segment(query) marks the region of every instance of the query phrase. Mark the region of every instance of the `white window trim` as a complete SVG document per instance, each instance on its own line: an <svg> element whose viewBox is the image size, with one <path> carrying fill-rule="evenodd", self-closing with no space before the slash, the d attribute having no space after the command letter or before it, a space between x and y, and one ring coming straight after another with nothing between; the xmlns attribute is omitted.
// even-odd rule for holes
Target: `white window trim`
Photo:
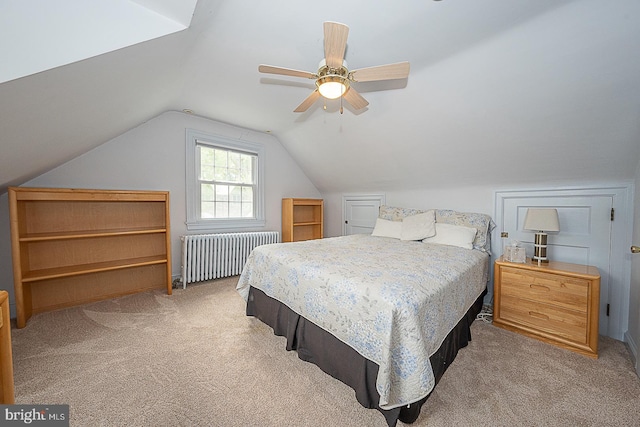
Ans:
<svg viewBox="0 0 640 427"><path fill-rule="evenodd" d="M210 230L215 231L223 230L259 228L265 226L264 185L265 155L265 149L263 144L251 141L237 140L217 135L208 134L192 129L186 129L186 176L187 230L200 231ZM198 141L208 143L214 146L245 152L257 155L258 159L257 181L256 185L257 191L255 202L256 218L236 218L228 219L224 218L208 219L202 219L198 217L199 193L197 187L196 146Z"/></svg>

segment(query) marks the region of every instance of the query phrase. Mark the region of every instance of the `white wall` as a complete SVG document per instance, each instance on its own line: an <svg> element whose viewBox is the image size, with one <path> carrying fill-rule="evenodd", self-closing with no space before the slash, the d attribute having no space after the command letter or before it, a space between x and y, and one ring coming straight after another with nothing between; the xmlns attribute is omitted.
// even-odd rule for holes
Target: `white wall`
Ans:
<svg viewBox="0 0 640 427"><path fill-rule="evenodd" d="M450 209L471 212L485 213L493 217L493 187L460 187L452 189L410 190L390 191L377 191L376 194L386 194L386 205L420 209ZM342 193L323 194L325 201L325 238L342 235ZM349 194L357 194L356 191Z"/></svg>
<svg viewBox="0 0 640 427"><path fill-rule="evenodd" d="M170 190L171 208L172 266L174 278L180 275L180 235L186 234L185 155L185 134L187 128L235 139L249 140L264 143L266 154L265 177L265 209L266 223L265 230L281 230L281 198L286 197L322 197L318 191L289 155L276 138L268 134L245 129L178 112L167 112L103 144L95 149L67 163L24 184L30 187L47 187L148 190ZM13 304L13 281L10 238L8 197L6 193L0 196L0 289L8 290Z"/></svg>

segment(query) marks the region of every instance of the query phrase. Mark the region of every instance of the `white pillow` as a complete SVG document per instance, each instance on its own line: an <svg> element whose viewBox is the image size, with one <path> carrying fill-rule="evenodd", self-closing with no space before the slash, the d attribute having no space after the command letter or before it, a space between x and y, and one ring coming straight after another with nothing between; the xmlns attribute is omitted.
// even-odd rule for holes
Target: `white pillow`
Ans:
<svg viewBox="0 0 640 427"><path fill-rule="evenodd" d="M477 232L476 228L455 225L443 223L436 223L435 226L436 232L435 236L424 239L423 242L428 243L435 243L453 246L457 246L468 249L472 249L474 240Z"/></svg>
<svg viewBox="0 0 640 427"><path fill-rule="evenodd" d="M371 236L385 237L389 237L399 239L401 238L402 226L402 221L393 221L377 218L375 226Z"/></svg>
<svg viewBox="0 0 640 427"><path fill-rule="evenodd" d="M436 235L435 220L435 211L433 210L426 211L428 212L410 216L404 218L402 222L401 240L421 240Z"/></svg>

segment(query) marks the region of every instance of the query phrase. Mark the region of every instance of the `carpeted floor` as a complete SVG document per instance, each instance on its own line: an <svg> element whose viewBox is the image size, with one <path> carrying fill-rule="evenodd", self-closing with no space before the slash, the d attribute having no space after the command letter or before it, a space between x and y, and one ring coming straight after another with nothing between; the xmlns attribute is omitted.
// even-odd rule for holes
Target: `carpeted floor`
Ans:
<svg viewBox="0 0 640 427"><path fill-rule="evenodd" d="M12 329L17 404L70 404L71 426L387 426L380 412L360 407L351 389L284 349L285 341L260 322L244 315L244 301L235 291L236 277L176 289L172 297L155 291L34 316L23 330ZM472 327L473 342L461 351L426 404L414 426L640 426L640 380L636 375L624 343L601 336L599 359L594 360L476 321Z"/></svg>

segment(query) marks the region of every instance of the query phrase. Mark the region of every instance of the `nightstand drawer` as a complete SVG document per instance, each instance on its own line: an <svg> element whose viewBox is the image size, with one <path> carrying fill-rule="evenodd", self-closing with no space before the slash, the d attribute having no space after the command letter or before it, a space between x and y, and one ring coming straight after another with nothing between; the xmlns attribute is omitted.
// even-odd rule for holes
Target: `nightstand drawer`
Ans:
<svg viewBox="0 0 640 427"><path fill-rule="evenodd" d="M508 267L502 267L502 296L508 296L531 300L543 303L547 303L574 310L578 310L586 314L590 281L579 278L526 270Z"/></svg>
<svg viewBox="0 0 640 427"><path fill-rule="evenodd" d="M534 328L539 331L550 334L582 344L587 343L587 316L586 312L581 312L565 309L561 307L518 298L503 294L500 307L501 319L513 322Z"/></svg>

